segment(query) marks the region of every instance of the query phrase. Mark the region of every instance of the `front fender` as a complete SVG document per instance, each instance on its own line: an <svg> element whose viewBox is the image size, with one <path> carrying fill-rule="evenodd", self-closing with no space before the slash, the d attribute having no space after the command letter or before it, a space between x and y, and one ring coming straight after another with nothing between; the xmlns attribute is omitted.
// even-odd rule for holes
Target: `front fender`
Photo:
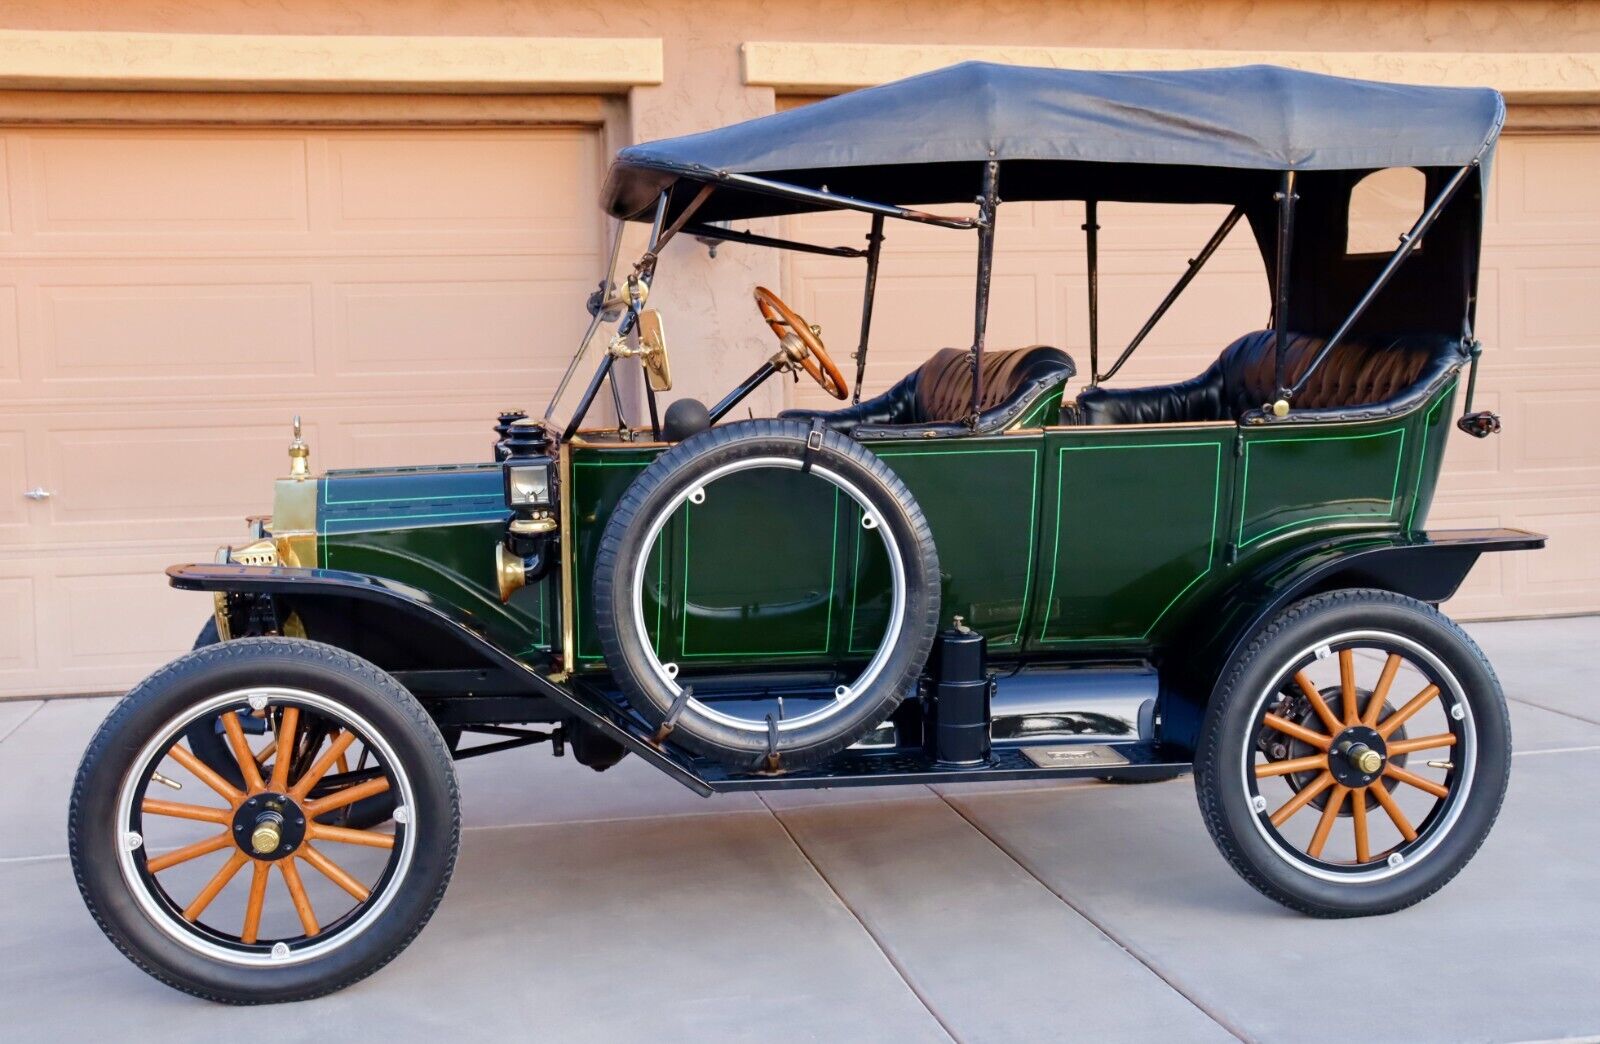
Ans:
<svg viewBox="0 0 1600 1044"><path fill-rule="evenodd" d="M1296 550L1253 570L1196 613L1162 652L1162 740L1193 750L1206 708L1236 657L1257 632L1291 604L1312 595L1336 589L1371 588L1393 592L1436 605L1451 598L1482 553L1543 548L1546 536L1516 529L1434 531L1410 535L1347 537Z"/></svg>
<svg viewBox="0 0 1600 1044"><path fill-rule="evenodd" d="M331 569L225 564L174 565L166 571L172 586L184 590L274 598L307 621L309 636L374 660L381 668L394 669L389 655L369 656L369 643L381 634L384 648L400 648L393 656L426 657L429 665L486 666L499 669L526 687L527 693L545 697L694 790L708 797L712 789L682 762L650 741L648 729L602 698L582 688L567 686L548 653L536 650L537 662L526 660L492 640L472 616L411 586L377 577Z"/></svg>

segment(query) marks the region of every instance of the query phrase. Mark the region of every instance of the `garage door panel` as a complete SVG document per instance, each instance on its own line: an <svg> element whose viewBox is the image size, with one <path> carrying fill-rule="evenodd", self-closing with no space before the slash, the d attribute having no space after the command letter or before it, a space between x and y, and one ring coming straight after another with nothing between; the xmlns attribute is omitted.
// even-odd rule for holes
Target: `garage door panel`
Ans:
<svg viewBox="0 0 1600 1044"><path fill-rule="evenodd" d="M19 322L18 291L16 286L0 283L0 386L19 382L22 378Z"/></svg>
<svg viewBox="0 0 1600 1044"><path fill-rule="evenodd" d="M148 415L124 415L117 424L64 420L50 425L44 434L42 457L53 494L49 504L49 527L43 538L55 541L138 541L217 532L252 510L262 510L271 496L270 479L286 469L287 425L260 415L254 421L226 411L181 412L153 411ZM306 434L314 446L318 432L315 418L307 418Z"/></svg>
<svg viewBox="0 0 1600 1044"><path fill-rule="evenodd" d="M1514 394L1521 426L1516 440L1517 454L1515 472L1520 479L1534 475L1543 486L1600 487L1600 454L1596 454L1594 418L1600 415L1600 388L1525 391Z"/></svg>
<svg viewBox="0 0 1600 1044"><path fill-rule="evenodd" d="M1600 497L1575 497L1545 505L1528 505L1514 513L1515 524L1549 534L1549 548L1544 552L1526 556L1520 567L1524 570L1526 596L1547 611L1600 611Z"/></svg>
<svg viewBox="0 0 1600 1044"><path fill-rule="evenodd" d="M233 134L222 136L203 130L167 133L86 131L26 134L26 145L32 158L30 208L18 220L40 240L68 240L72 250L90 247L85 237L157 237L200 234L214 240L236 232L303 233L308 227L305 139L299 134Z"/></svg>
<svg viewBox="0 0 1600 1044"><path fill-rule="evenodd" d="M458 245L460 235L508 234L539 253L597 249L600 228L591 205L601 173L595 135L581 130L509 137L502 134L442 133L427 136L362 133L330 136L328 144L332 181L328 228L339 237L355 233L381 233L388 237L448 235ZM462 170L472 171L470 185L461 183Z"/></svg>
<svg viewBox="0 0 1600 1044"><path fill-rule="evenodd" d="M0 575L0 686L4 686L7 673L30 669L36 665L37 650L34 620L35 595L33 578L29 576Z"/></svg>
<svg viewBox="0 0 1600 1044"><path fill-rule="evenodd" d="M1502 329L1518 360L1527 364L1551 367L1595 367L1594 342L1596 330L1600 330L1600 294L1597 290L1596 274L1600 269L1600 251L1575 251L1571 247L1559 250L1553 247L1549 253L1559 253L1569 263L1551 264L1547 256L1528 257L1509 278L1508 329Z"/></svg>
<svg viewBox="0 0 1600 1044"><path fill-rule="evenodd" d="M332 369L343 377L455 374L499 385L510 375L549 371L552 350L570 349L582 334L588 317L581 305L593 281L511 278L495 274L513 266L491 265L491 271L448 279L399 278L393 281L336 284L329 289L335 317L335 356Z"/></svg>
<svg viewBox="0 0 1600 1044"><path fill-rule="evenodd" d="M22 540L22 528L27 524L30 511L36 503L23 497L23 491L29 490L25 430L8 422L0 427L0 544Z"/></svg>
<svg viewBox="0 0 1600 1044"><path fill-rule="evenodd" d="M171 588L163 571L173 561L168 554L157 554L125 558L116 570L106 570L95 560L65 565L58 574L59 610L66 636L64 652L71 664L88 667L104 664L117 665L133 662L159 662L189 647L212 607L207 598ZM118 623L127 607L137 607L142 619L134 627Z"/></svg>
<svg viewBox="0 0 1600 1044"><path fill-rule="evenodd" d="M1569 227L1574 221L1600 221L1600 201L1594 194L1594 174L1600 170L1600 142L1591 138L1508 139L1496 161L1497 198L1495 238L1511 238L1516 226L1530 223Z"/></svg>
<svg viewBox="0 0 1600 1044"><path fill-rule="evenodd" d="M427 409L425 415L412 418L354 419L341 424L338 436L340 458L353 467L446 464L490 460L495 436L491 425L497 409L508 408L506 402L498 406L474 403L469 405Z"/></svg>
<svg viewBox="0 0 1600 1044"><path fill-rule="evenodd" d="M132 382L163 385L146 393L161 394L174 376L193 381L254 376L312 375L313 371L313 288L307 282L197 282L193 268L168 269L163 283L116 282L38 286L41 326L38 349L46 382L93 381Z"/></svg>

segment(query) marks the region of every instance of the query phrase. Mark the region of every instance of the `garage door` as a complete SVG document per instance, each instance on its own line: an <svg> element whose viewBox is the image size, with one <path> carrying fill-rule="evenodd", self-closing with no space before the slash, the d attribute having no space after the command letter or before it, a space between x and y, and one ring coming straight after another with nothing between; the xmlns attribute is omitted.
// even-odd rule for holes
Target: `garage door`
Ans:
<svg viewBox="0 0 1600 1044"><path fill-rule="evenodd" d="M1550 533L1550 547L1541 553L1485 557L1449 610L1468 618L1600 610L1600 449L1593 418L1600 415L1600 208L1591 186L1600 166L1600 137L1510 136L1503 141L1494 170L1483 270L1479 333L1486 346L1478 401L1504 415L1505 432L1485 441L1454 436L1430 524L1437 526L1518 526ZM1024 203L1001 207L988 337L994 348L1048 343L1067 348L1088 372L1082 204ZM890 221L880 278L865 396L882 390L942 346L971 344L974 235ZM1130 339L1225 213L1224 207L1101 206L1101 366ZM1262 261L1241 225L1115 380L1122 385L1175 381L1197 374L1240 333L1266 326L1270 307ZM796 255L785 260L790 299L847 357L857 340L862 263ZM789 232L821 242L860 244L867 225L857 215L831 214L788 220ZM830 401L806 383L791 392L797 404L824 406Z"/></svg>
<svg viewBox="0 0 1600 1044"><path fill-rule="evenodd" d="M207 615L204 599L167 590L160 570L174 561L209 558L218 542L243 538L243 515L270 509L270 481L285 470L290 416L302 413L317 467L485 459L497 409L535 404L587 319L580 304L598 275L600 225L593 198L603 164L598 134L584 129L466 130L103 129L16 129L0 138L0 347L0 694L119 689L187 645Z"/></svg>

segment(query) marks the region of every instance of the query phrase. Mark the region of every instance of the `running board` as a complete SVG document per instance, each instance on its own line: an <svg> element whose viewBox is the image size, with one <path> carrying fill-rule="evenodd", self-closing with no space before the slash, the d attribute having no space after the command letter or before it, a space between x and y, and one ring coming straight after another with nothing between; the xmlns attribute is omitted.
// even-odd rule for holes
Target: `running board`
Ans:
<svg viewBox="0 0 1600 1044"><path fill-rule="evenodd" d="M1160 778L1191 769L1191 762L1184 752L1149 742L1122 744L1066 744L1021 748L995 748L986 763L975 765L943 765L918 750L880 751L848 750L832 757L820 768L773 775L739 772L705 759L695 759L691 769L717 793L745 791L1021 780L1113 777L1133 781Z"/></svg>

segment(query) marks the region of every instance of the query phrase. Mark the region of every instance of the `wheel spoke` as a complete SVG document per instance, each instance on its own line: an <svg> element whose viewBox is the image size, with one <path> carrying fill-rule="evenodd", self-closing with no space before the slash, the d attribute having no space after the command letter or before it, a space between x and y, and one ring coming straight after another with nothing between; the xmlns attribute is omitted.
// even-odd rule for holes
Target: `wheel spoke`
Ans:
<svg viewBox="0 0 1600 1044"><path fill-rule="evenodd" d="M1356 863L1363 864L1370 860L1370 844L1369 839L1365 788L1357 788L1351 792L1352 814L1355 841Z"/></svg>
<svg viewBox="0 0 1600 1044"><path fill-rule="evenodd" d="M306 795L344 753L356 738L351 730L342 730L333 740L329 747L313 765L294 785L288 792L290 797L297 801L303 800Z"/></svg>
<svg viewBox="0 0 1600 1044"><path fill-rule="evenodd" d="M236 712L231 710L222 715L223 726L248 791L252 793L263 789L263 782L258 764L250 749Z"/></svg>
<svg viewBox="0 0 1600 1044"><path fill-rule="evenodd" d="M226 810L210 807L145 798L141 803L142 814L165 816L219 824L228 824L232 815Z"/></svg>
<svg viewBox="0 0 1600 1044"><path fill-rule="evenodd" d="M282 713L276 745L276 756L271 777L270 789L281 794L288 787L288 775L294 754L299 714L299 708L289 705Z"/></svg>
<svg viewBox="0 0 1600 1044"><path fill-rule="evenodd" d="M1332 741L1331 736L1320 734L1272 713L1264 715L1264 723L1277 731L1324 751L1328 749Z"/></svg>
<svg viewBox="0 0 1600 1044"><path fill-rule="evenodd" d="M1330 772L1324 770L1313 782L1302 788L1285 804L1272 814L1270 821L1274 827L1281 827L1286 821L1323 791L1334 784L1334 778Z"/></svg>
<svg viewBox="0 0 1600 1044"><path fill-rule="evenodd" d="M290 894L291 899L304 931L308 937L316 936L320 929L293 858L277 861Z"/></svg>
<svg viewBox="0 0 1600 1044"><path fill-rule="evenodd" d="M265 861L257 861L254 865L252 878L241 935L241 943L252 944L256 942L263 909L266 889L272 864Z"/></svg>
<svg viewBox="0 0 1600 1044"><path fill-rule="evenodd" d="M180 848L156 857L147 859L146 867L151 874L158 873L170 867L219 850L233 844L230 832L224 832L215 836Z"/></svg>
<svg viewBox="0 0 1600 1044"><path fill-rule="evenodd" d="M202 782L228 801L230 806L236 806L243 800L244 794L233 786L183 746L176 744L167 750L167 755L176 761Z"/></svg>
<svg viewBox="0 0 1600 1044"><path fill-rule="evenodd" d="M370 847L392 849L395 842L394 835L371 830L356 830L313 823L307 824L307 838L330 841Z"/></svg>
<svg viewBox="0 0 1600 1044"><path fill-rule="evenodd" d="M1402 811L1382 783L1369 787L1370 792L1384 809L1404 839L1409 842L1416 840L1418 835Z"/></svg>
<svg viewBox="0 0 1600 1044"><path fill-rule="evenodd" d="M1297 671L1294 676L1295 682L1331 735L1341 730L1341 724L1304 671Z"/></svg>
<svg viewBox="0 0 1600 1044"><path fill-rule="evenodd" d="M1386 701L1395 676L1404 659L1397 654L1389 653L1378 682L1369 699L1366 711L1360 722L1369 727L1375 727L1378 716Z"/></svg>
<svg viewBox="0 0 1600 1044"><path fill-rule="evenodd" d="M269 758L275 753L277 746L277 741L274 736L255 756L258 765L264 766Z"/></svg>
<svg viewBox="0 0 1600 1044"><path fill-rule="evenodd" d="M1343 785L1336 785L1324 808L1306 853L1313 858L1320 858L1329 835L1343 805L1346 795L1351 791Z"/></svg>
<svg viewBox="0 0 1600 1044"><path fill-rule="evenodd" d="M235 849L232 855L200 892L183 914L184 918L191 922L195 922L249 859L243 851Z"/></svg>
<svg viewBox="0 0 1600 1044"><path fill-rule="evenodd" d="M1440 798L1448 797L1449 792L1448 788L1389 763L1384 768L1384 773L1389 777L1408 784Z"/></svg>
<svg viewBox="0 0 1600 1044"><path fill-rule="evenodd" d="M363 799L389 790L388 778L378 777L331 793L319 799L302 802L308 818L315 818Z"/></svg>
<svg viewBox="0 0 1600 1044"><path fill-rule="evenodd" d="M1388 752L1390 756L1435 748L1453 746L1457 740L1453 734L1447 733L1394 741L1388 744Z"/></svg>
<svg viewBox="0 0 1600 1044"><path fill-rule="evenodd" d="M356 899L363 902L370 896L370 891L351 875L307 843L301 846L298 856L303 859Z"/></svg>
<svg viewBox="0 0 1600 1044"><path fill-rule="evenodd" d="M1360 720L1353 649L1345 648L1338 653L1344 717L1344 723L1350 725L1356 724Z"/></svg>
<svg viewBox="0 0 1600 1044"><path fill-rule="evenodd" d="M1256 779L1300 772L1326 769L1328 765L1328 757L1325 753L1305 757L1272 762L1256 765L1254 769Z"/></svg>
<svg viewBox="0 0 1600 1044"><path fill-rule="evenodd" d="M1375 728L1385 740L1405 722L1440 693L1438 686L1430 683L1406 704L1392 714Z"/></svg>

